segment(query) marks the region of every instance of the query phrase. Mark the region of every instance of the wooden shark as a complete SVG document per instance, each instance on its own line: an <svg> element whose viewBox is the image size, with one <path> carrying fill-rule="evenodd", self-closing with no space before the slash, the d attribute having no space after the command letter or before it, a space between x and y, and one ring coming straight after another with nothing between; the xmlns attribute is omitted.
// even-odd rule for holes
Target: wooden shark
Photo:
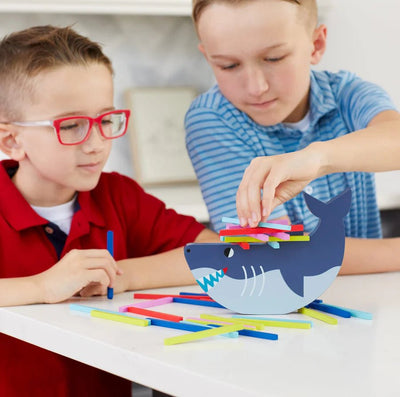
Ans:
<svg viewBox="0 0 400 397"><path fill-rule="evenodd" d="M188 244L185 248L185 259L201 288L220 304L232 310L244 313L272 314L289 312L304 306L314 300L332 283L340 268L344 253L345 235L343 219L349 210L351 202L351 190L348 189L325 204L304 192L305 200L311 212L319 218L319 223L311 234L309 242L282 242L279 249L274 249L266 244L250 243L250 249L246 250L235 244L221 243ZM307 280L308 288L304 288Z"/></svg>

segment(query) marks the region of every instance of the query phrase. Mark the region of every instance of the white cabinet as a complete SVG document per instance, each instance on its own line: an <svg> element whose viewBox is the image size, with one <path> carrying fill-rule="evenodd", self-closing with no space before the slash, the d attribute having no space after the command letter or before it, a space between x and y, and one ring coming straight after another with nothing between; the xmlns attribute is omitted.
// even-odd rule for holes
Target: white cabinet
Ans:
<svg viewBox="0 0 400 397"><path fill-rule="evenodd" d="M63 13L86 14L121 14L125 15L129 14L152 15L166 15L189 16L191 13L191 0L0 0L0 13L4 12L43 13Z"/></svg>

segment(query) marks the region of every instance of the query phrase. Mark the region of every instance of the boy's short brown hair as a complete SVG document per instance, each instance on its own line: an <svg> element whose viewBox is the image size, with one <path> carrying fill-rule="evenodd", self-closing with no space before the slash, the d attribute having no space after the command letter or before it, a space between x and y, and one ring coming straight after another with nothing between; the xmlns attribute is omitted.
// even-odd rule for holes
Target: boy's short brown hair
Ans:
<svg viewBox="0 0 400 397"><path fill-rule="evenodd" d="M234 6L249 2L255 0L192 0L192 17L195 24L197 26L200 17L205 8L212 4L221 3L225 3L229 5ZM307 24L310 24L315 26L317 18L317 7L316 0L280 0L283 1L290 2L298 5L304 12L302 15L306 17Z"/></svg>
<svg viewBox="0 0 400 397"><path fill-rule="evenodd" d="M70 27L58 27L48 25L44 26L37 26L13 33L3 38L0 42L0 120L11 120L19 117L22 112L21 106L25 100L33 101L33 88L32 78L44 71L67 65L87 65L91 63L97 63L104 64L112 72L112 65L110 59L104 55L100 45L79 34Z"/></svg>

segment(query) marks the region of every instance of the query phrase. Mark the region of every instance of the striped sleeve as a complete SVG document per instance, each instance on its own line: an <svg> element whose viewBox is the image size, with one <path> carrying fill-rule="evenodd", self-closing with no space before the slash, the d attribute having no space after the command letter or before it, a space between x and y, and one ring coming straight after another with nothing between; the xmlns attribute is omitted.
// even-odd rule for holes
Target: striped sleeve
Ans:
<svg viewBox="0 0 400 397"><path fill-rule="evenodd" d="M345 81L338 95L338 103L343 117L348 127L353 131L366 128L372 119L380 113L387 110L397 110L388 94L380 87L373 83L367 82L349 73L350 78Z"/></svg>
<svg viewBox="0 0 400 397"><path fill-rule="evenodd" d="M203 197L208 209L212 226L217 232L225 226L221 221L222 216L236 217L236 193L245 169L257 154L252 147L251 140L239 123L230 109L220 109L216 111L208 107L192 106L187 113L185 118L186 140L187 149L201 187ZM273 213L271 217L280 217L287 214L282 206Z"/></svg>

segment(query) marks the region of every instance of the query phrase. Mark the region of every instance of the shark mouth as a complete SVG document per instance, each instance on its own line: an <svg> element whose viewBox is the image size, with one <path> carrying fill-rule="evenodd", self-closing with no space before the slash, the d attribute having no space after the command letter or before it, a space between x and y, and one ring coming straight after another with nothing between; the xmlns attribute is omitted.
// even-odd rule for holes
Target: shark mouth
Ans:
<svg viewBox="0 0 400 397"><path fill-rule="evenodd" d="M229 268L225 267L225 268L209 274L200 278L196 279L197 282L203 290L204 292L208 292L209 289L215 287L221 280L225 275ZM256 288L257 281L256 272L254 266L250 266L251 274L247 274L246 266L242 266L243 274L242 280L244 280L242 292L241 292L240 296L244 296L247 290L247 294L252 297ZM265 272L262 266L260 264L261 276L261 285L257 295L260 296L264 290L265 282ZM254 281L252 283L248 280L252 279Z"/></svg>
<svg viewBox="0 0 400 397"><path fill-rule="evenodd" d="M226 272L227 272L227 268L224 268L220 270L213 273L208 274L208 275L198 279L196 279L197 282L203 290L207 293L209 289L215 286L224 277Z"/></svg>
<svg viewBox="0 0 400 397"><path fill-rule="evenodd" d="M225 275L227 268L224 268L220 270L209 274L200 278L196 279L197 282L203 290L207 293L209 289L215 287L221 280ZM244 296L249 287L248 296L253 296L256 288L257 281L256 272L254 266L250 266L251 274L248 274L245 266L242 266L243 274L243 278L244 282L242 291L240 296ZM260 264L261 276L261 285L257 296L261 296L264 289L265 283L265 272L262 266ZM252 285L247 281L251 279L253 280Z"/></svg>

